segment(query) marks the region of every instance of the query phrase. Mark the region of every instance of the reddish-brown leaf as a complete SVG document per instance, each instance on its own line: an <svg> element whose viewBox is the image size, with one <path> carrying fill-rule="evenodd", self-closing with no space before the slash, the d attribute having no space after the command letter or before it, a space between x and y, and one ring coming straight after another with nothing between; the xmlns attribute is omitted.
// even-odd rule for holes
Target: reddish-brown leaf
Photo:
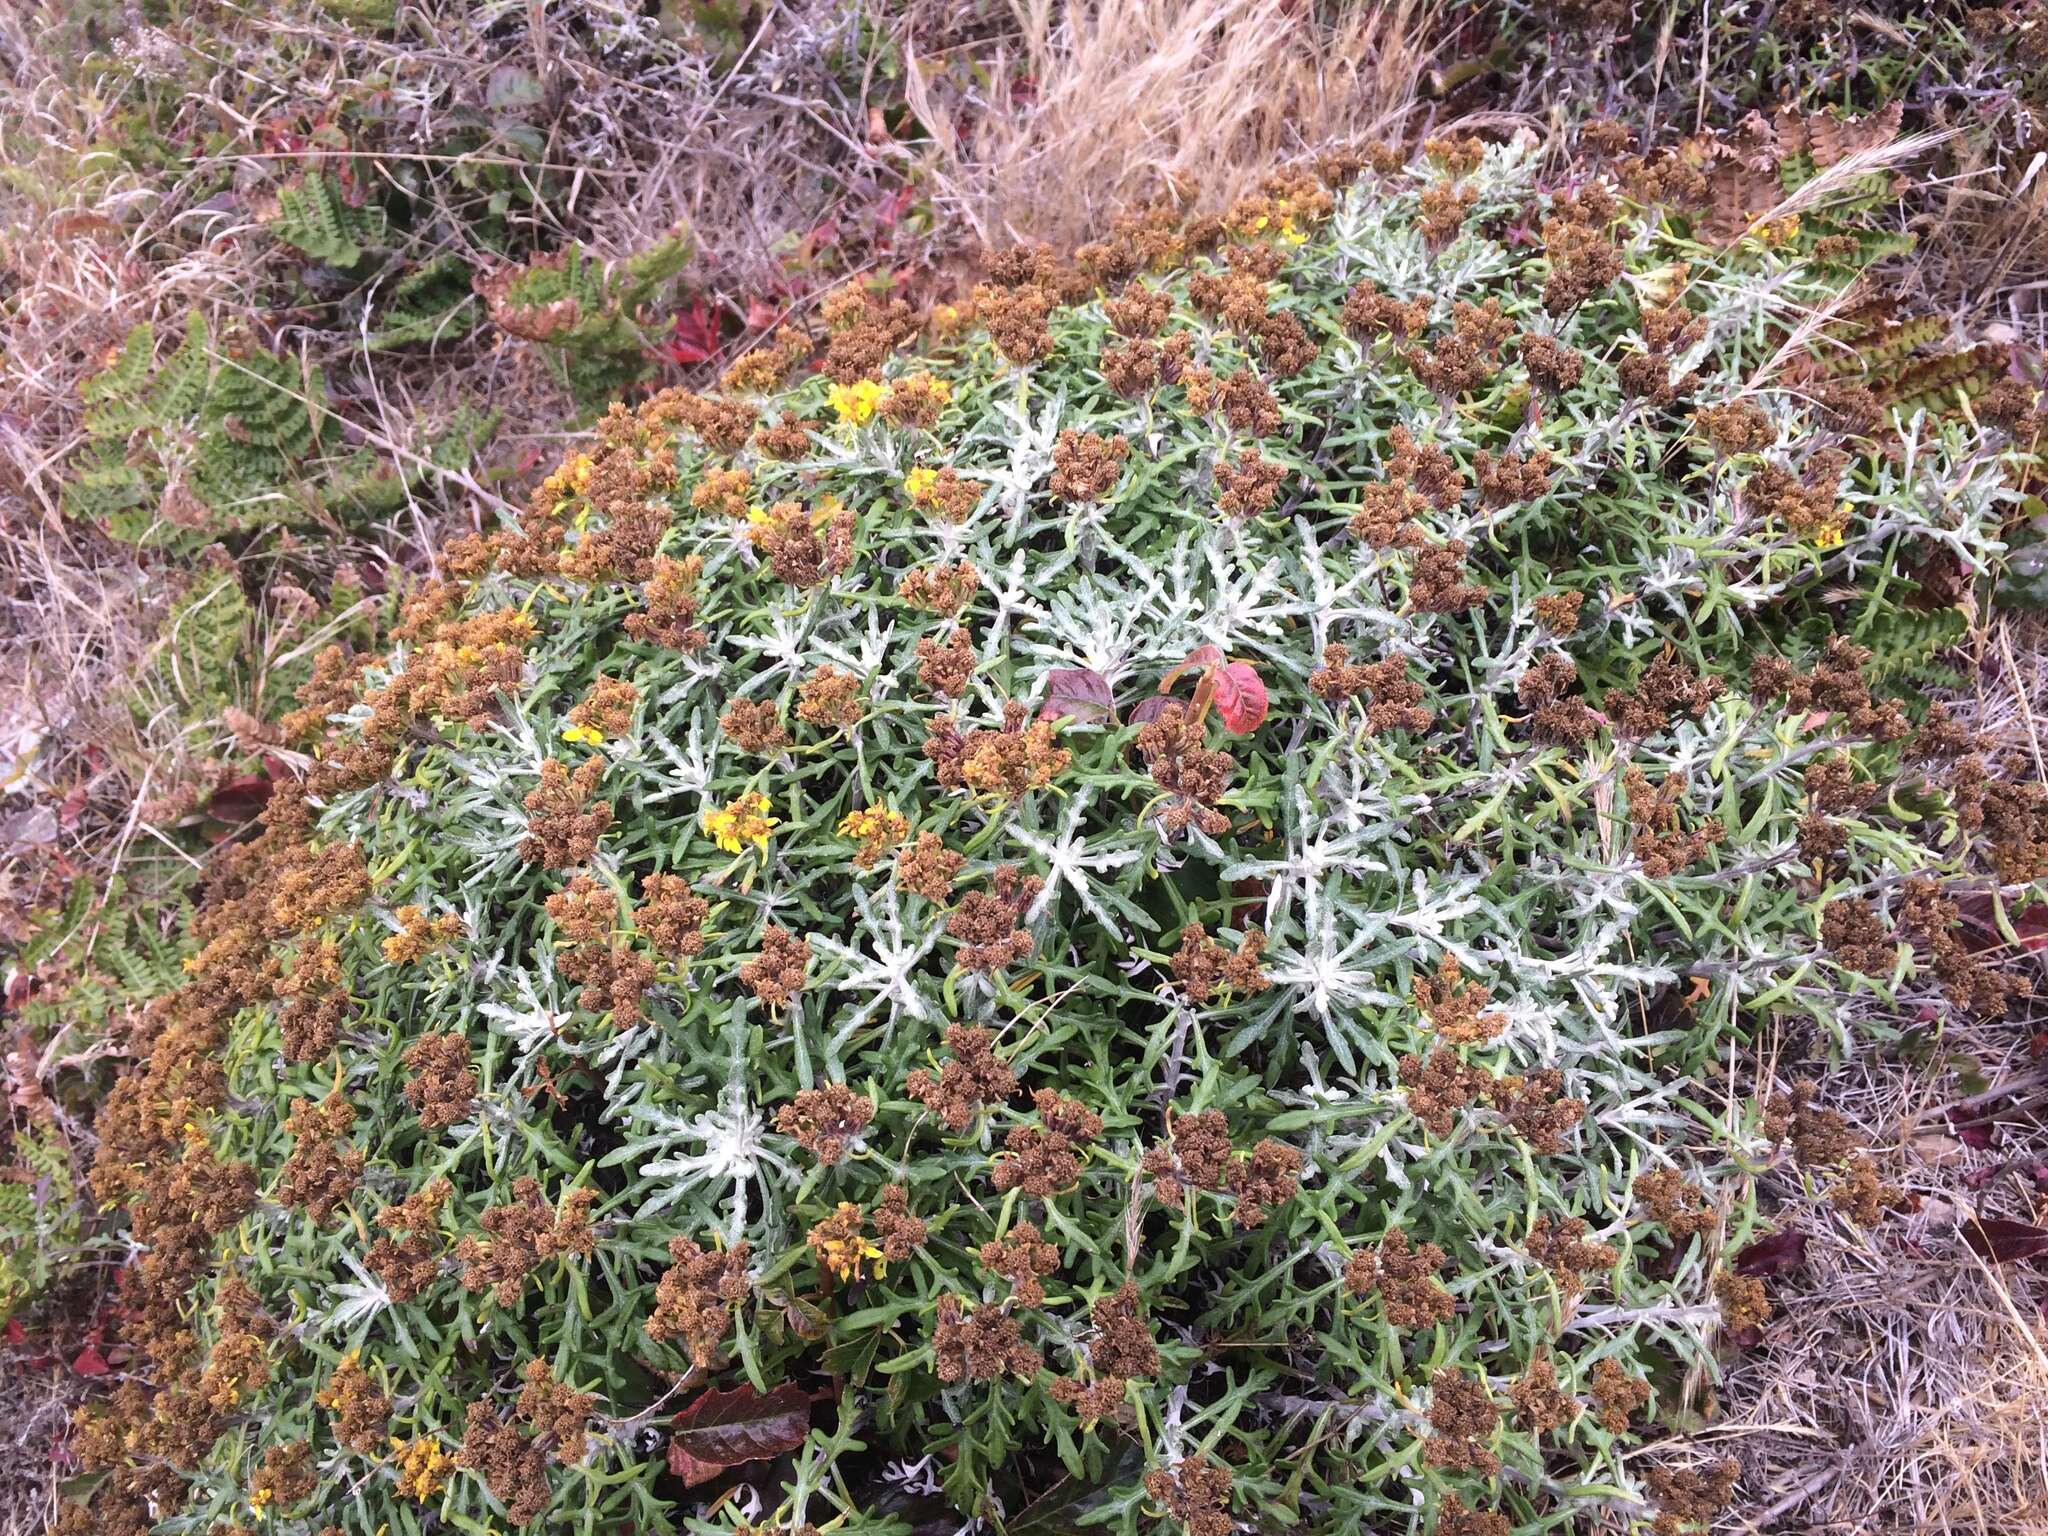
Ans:
<svg viewBox="0 0 2048 1536"><path fill-rule="evenodd" d="M2003 948L2007 942L1997 920L1997 908L1989 896L1979 894L1962 897L1958 903L1965 941L1972 950ZM2048 948L2048 905L2037 903L2016 913L2008 903L2006 915L2023 949L2034 953Z"/></svg>
<svg viewBox="0 0 2048 1536"><path fill-rule="evenodd" d="M786 1384L761 1395L745 1384L731 1391L708 1390L676 1414L667 1451L668 1468L690 1487L706 1482L733 1467L782 1455L801 1445L810 1427L810 1398L799 1386Z"/></svg>
<svg viewBox="0 0 2048 1536"><path fill-rule="evenodd" d="M1101 675L1088 668L1058 668L1047 672L1047 697L1038 716L1044 720L1072 719L1080 723L1099 721L1115 723L1114 701L1109 684Z"/></svg>
<svg viewBox="0 0 2048 1536"><path fill-rule="evenodd" d="M89 783L81 782L72 788L61 803L58 814L60 828L68 831L76 828L87 806L89 793Z"/></svg>
<svg viewBox="0 0 2048 1536"><path fill-rule="evenodd" d="M1805 1234L1788 1229L1764 1237L1743 1247L1734 1257L1732 1267L1738 1274L1756 1277L1776 1275L1796 1270L1802 1266L1807 1238Z"/></svg>
<svg viewBox="0 0 2048 1536"><path fill-rule="evenodd" d="M262 812L273 790L271 778L261 774L248 774L224 780L213 791L207 803L207 814L218 820L236 823L249 821Z"/></svg>
<svg viewBox="0 0 2048 1536"><path fill-rule="evenodd" d="M1958 1118L1959 1112L1951 1110L1949 1123L1951 1132L1957 1140L1974 1149L1985 1150L1994 1146L1996 1138L1996 1119L1989 1116L1977 1119Z"/></svg>
<svg viewBox="0 0 2048 1536"><path fill-rule="evenodd" d="M1993 1263L2013 1263L2048 1256L2048 1228L2011 1220L1970 1218L1961 1229L1964 1242L1979 1256Z"/></svg>
<svg viewBox="0 0 2048 1536"><path fill-rule="evenodd" d="M1141 700L1130 709L1127 723L1131 725L1142 726L1158 718L1173 701L1168 697L1154 694Z"/></svg>

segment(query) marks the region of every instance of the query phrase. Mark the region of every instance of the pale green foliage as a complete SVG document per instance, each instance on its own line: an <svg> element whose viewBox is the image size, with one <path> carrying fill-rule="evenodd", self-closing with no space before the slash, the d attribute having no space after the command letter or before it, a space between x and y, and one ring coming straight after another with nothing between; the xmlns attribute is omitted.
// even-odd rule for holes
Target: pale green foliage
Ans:
<svg viewBox="0 0 2048 1536"><path fill-rule="evenodd" d="M1282 425L1262 437L1191 405L1184 382L1119 396L1099 366L1111 333L1099 293L1053 314L1051 356L1020 369L979 334L886 365L888 384L927 370L951 392L931 431L834 418L826 379L806 375L764 403L813 424L796 461L705 450L659 404L533 505L577 553L640 513L628 473L675 461L653 490L662 555L697 561L703 647L684 653L627 634L640 580L487 574L461 612L518 612L534 624L518 685L483 722L376 717L460 658L460 632L394 647L324 747L335 758L371 727L396 754L385 777L318 806L318 837L357 844L377 885L369 907L281 947L289 965L319 936L339 944L354 1014L336 1052L289 1063L271 1003L236 1015L215 1149L264 1179L299 1150L286 1116L340 1087L367 1170L333 1220L267 1202L220 1249L281 1321L276 1375L194 1477L193 1525L232 1519L267 1448L311 1441L320 1490L293 1518L365 1530L496 1527L505 1516L478 1477L458 1474L424 1511L398 1494L391 1458L339 1449L308 1391L354 1350L394 1402L391 1434L455 1448L472 1402L508 1414L528 1361L599 1397L582 1461L546 1467L545 1528L588 1532L749 1523L903 1532L935 1493L997 1523L1047 1497L1092 1526L1129 1534L1158 1519L1143 1473L1206 1456L1230 1466L1238 1517L1323 1531L1429 1531L1453 1494L1531 1531L1647 1521L1634 1452L1649 1425L1684 1423L1715 1363L1714 1265L1753 1230L1742 1168L1772 1154L1750 1108L1710 1100L1728 1048L1757 1028L1893 1032L1940 993L1913 935L1895 928L1877 974L1850 974L1818 942L1825 907L1855 897L1895 920L1903 876L1946 875L1998 892L1942 786L1903 768L1895 735L1746 695L1754 657L1812 665L1826 634L1863 639L1903 673L1941 638L1905 608L1904 556L1939 548L1973 574L1998 560L2008 448L1963 420L1903 419L1889 448L1841 433L1770 365L1844 277L1790 249L1712 246L1655 217L1615 221L1623 280L1550 315L1545 254L1490 235L1544 209L1520 150L1491 147L1463 231L1433 245L1419 225L1427 169L1356 188L1286 245L1266 302L1300 321L1317 354L1273 386ZM689 1357L649 1331L670 1241L749 1246L748 1287L704 1383L815 1388L837 1403L792 1462L749 1465L737 1499L700 1507L665 1477L659 1441ZM609 821L583 874L622 910L603 941L655 967L638 1019L561 975L572 941L543 903L571 878L522 854L547 761L600 764ZM1449 332L1456 303L1495 299L1512 328L1556 335L1586 360L1580 384L1536 399L1512 347L1474 387L1439 400L1390 341L1345 333L1343 297L1362 278L1430 310L1429 347ZM1204 721L1201 748L1229 754L1212 830L1177 830L1134 716L1204 646L1257 670L1272 710L1244 736ZM1429 1452L1439 1371L1507 1389L1546 1360L1577 1407L1606 1361L1650 1390L1624 1433L1583 1412L1544 1436L1508 1418L1482 1435L1499 1477ZM995 731L1012 701L1030 715L1085 670L1117 711L1058 729L1071 763L1017 798L944 786L948 732ZM538 1264L506 1307L461 1284L458 1245L529 1176L548 1200L595 1191L595 1252ZM1700 403L1756 402L1773 440L1732 460L1714 455L1684 407L1626 395L1620 377L1679 261L1702 334L1667 361ZM1472 478L1480 455L1550 453L1548 485L1500 502L1461 486L1377 548L1351 522L1390 476L1398 427ZM1414 993L1449 957L1490 993L1500 1032L1452 1052L1488 1091L1432 1127L1413 1061L1443 1044ZM853 515L849 561L800 588L745 521L694 509L691 494L738 458L753 504ZM1091 1307L1130 1280L1160 1360L1100 1423L1083 1423L1051 1383L1107 1375ZM871 1213L894 1184L931 1233L909 1260L835 1279L806 1235L845 1203ZM962 1023L986 1027L1021 1084L949 1129L908 1087ZM1411 1329L1345 1271L1394 1229L1442 1247L1453 1310ZM967 861L945 902L854 862L842 818L887 807ZM954 627L902 598L909 572L966 562L980 581L962 616L977 668L957 704L919 680L919 646ZM364 1263L377 1214L441 1176L451 1181L424 1293L402 1301ZM1045 1126L1024 1095L1045 1088L1102 1117L1067 1187L999 1191L996 1167ZM1845 527L1817 541L1744 497L1764 465L1813 470L1840 446ZM461 1035L478 1083L456 1123L426 1130L407 1099L406 1049L428 1031ZM1430 719L1395 729L1328 688L1327 645L1405 668ZM1013 1322L1043 1368L961 1381L942 1322L956 1304ZM627 912L650 874L677 875L709 903L702 954L661 953ZM830 1166L779 1129L780 1110L823 1084L848 1085L874 1113ZM970 965L961 914L1002 886L1005 865L1045 883L1014 912L1027 953L989 971ZM1838 818L1841 856L1819 865L1802 849L1808 766L1837 751L1874 796ZM1634 1208L1637 1175L1675 1164L1726 1211L1711 1233L1676 1241ZM1194 922L1233 951L1260 930L1267 988L1199 995L1173 957ZM1259 349L1195 304L1180 272L1157 276L1192 368L1255 369ZM1014 1305L978 1255L1029 1218L1060 1251L1043 1303ZM1162 1188L1157 1161L1181 1115L1221 1114L1233 1169ZM1052 494L1062 430L1123 435L1130 452L1096 500ZM766 1007L740 979L775 925L809 943L806 983L786 1006ZM1576 740L1535 737L1523 682L1568 660L1571 697L1600 708ZM1529 1250L1536 1225L1578 1219L1611 1250L1571 1286ZM797 723L802 684L826 664L858 680L859 722L840 729ZM383 950L405 903L462 918L463 938L409 965ZM1270 505L1227 516L1217 476L1250 448L1288 472ZM1724 685L1647 726L1622 727L1653 666ZM765 757L742 752L718 722L735 700L773 704L793 743ZM942 467L987 486L963 522L913 506L913 472ZM595 271L578 257L514 289L525 307L600 302ZM706 833L722 806L761 793L781 824L735 856ZM633 685L631 720L596 741L568 718L602 677ZM1458 540L1475 601L1433 612L1422 554ZM1556 1074L1538 1098L1578 1103L1549 1133L1503 1113L1511 1079ZM1680 831L1722 830L1664 870L1642 800L1663 792ZM1251 1149L1300 1171L1254 1199ZM1575 629L1535 606L1565 593L1584 600Z"/></svg>

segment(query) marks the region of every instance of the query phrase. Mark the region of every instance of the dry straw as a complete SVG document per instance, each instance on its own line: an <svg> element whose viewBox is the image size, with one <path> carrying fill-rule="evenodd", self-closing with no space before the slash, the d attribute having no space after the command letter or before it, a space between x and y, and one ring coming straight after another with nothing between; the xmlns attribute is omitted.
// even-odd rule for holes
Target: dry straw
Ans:
<svg viewBox="0 0 2048 1536"><path fill-rule="evenodd" d="M1244 193L1278 164L1320 145L1387 135L1410 109L1430 56L1439 6L1432 0L1342 4L1328 21L1308 20L1291 0L1102 0L1064 7L1049 0L1013 0L1013 28L973 73L976 81L1028 81L1028 88L1000 96L966 82L965 60L952 54L912 58L905 93L932 138L919 163L947 210L989 245L1031 239L1066 245L1098 235L1114 214L1162 195L1219 207Z"/></svg>

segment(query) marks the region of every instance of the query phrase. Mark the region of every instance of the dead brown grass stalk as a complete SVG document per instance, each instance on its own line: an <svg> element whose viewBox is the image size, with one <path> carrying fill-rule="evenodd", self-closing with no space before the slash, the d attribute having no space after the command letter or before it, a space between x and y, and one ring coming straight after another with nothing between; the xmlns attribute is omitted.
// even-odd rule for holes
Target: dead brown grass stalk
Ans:
<svg viewBox="0 0 2048 1536"><path fill-rule="evenodd" d="M991 246L1029 239L1065 246L1097 235L1119 211L1163 195L1214 207L1244 193L1280 164L1318 146L1384 135L1397 127L1413 104L1427 65L1438 0L1396 0L1390 4L1345 3L1321 15L1284 0L1094 0L1063 6L1048 0L1012 0L1013 30L983 55L992 65L982 79L1028 79L1029 93L996 100L976 90L951 54L913 58L905 92L931 136L920 163L943 205Z"/></svg>
<svg viewBox="0 0 2048 1536"><path fill-rule="evenodd" d="M2048 1091L2031 1042L2048 1021L2048 1001L2038 997L1997 1022L1944 1017L1935 1036L1914 1019L1843 1017L1854 1048L1837 1066L1777 1059L1777 1047L1757 1069L1761 1079L1821 1076L1826 1101L1879 1156L1883 1177L1916 1197L1917 1208L1868 1232L1851 1225L1825 1197L1826 1180L1779 1164L1759 1176L1759 1192L1776 1228L1807 1234L1804 1270L1770 1282L1777 1314L1756 1351L1730 1360L1719 1423L1692 1441L1697 1451L1738 1456L1751 1499L1727 1512L1726 1530L1828 1536L2044 1536L2048 1531L2048 1327L2030 1266L1987 1266L1959 1236L1966 1217L2033 1220L2032 1150L2048 1144ZM2048 635L2040 621L2000 614L1980 624L1955 656L1971 682L1947 702L1958 720L2031 758L2048 708ZM1975 1147L1956 1135L1960 1065L1990 1088L1961 1103L1996 1106L1995 1145ZM1921 1040L1918 1050L1884 1050L1876 1024ZM2035 955L2007 949L1986 954L2030 969L2040 984Z"/></svg>

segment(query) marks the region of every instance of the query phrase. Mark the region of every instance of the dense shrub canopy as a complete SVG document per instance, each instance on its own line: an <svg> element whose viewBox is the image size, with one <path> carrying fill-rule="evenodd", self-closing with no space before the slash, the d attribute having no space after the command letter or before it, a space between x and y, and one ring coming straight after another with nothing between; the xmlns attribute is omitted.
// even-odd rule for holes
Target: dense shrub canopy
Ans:
<svg viewBox="0 0 2048 1536"><path fill-rule="evenodd" d="M1731 1039L1754 1028L1885 1028L1923 1001L1995 1009L2003 994L1954 947L1941 876L1991 889L2040 874L2039 808L1952 729L1883 695L1942 635L1907 568L1978 572L1997 551L2005 436L1993 425L1885 415L1826 349L1858 246L1817 214L1707 242L1681 207L1656 208L1656 166L1580 163L1571 194L1539 189L1528 147L1454 144L1423 165L1290 177L1208 226L1141 217L1068 266L1031 251L998 257L968 320L852 293L829 302L821 369L794 335L740 365L721 400L672 393L612 415L510 531L453 545L380 656L326 656L291 727L314 754L304 790L279 790L260 839L221 856L191 980L150 1012L147 1061L108 1109L101 1192L128 1200L143 1252L129 1290L162 1392L129 1394L86 1436L102 1521L133 1530L188 1497L191 1529L263 1519L293 1530L673 1529L700 1515L724 1440L667 1436L713 1406L769 1421L713 1522L876 1529L960 1511L1223 1532L1231 1521L1467 1533L1698 1514L1714 1486L1624 1464L1648 1427L1697 1410L1717 1328L1754 1301L1720 1259L1751 1225L1740 1168L1782 1139L1873 1211L1891 1195L1805 1101L1719 1105L1709 1084Z"/></svg>

